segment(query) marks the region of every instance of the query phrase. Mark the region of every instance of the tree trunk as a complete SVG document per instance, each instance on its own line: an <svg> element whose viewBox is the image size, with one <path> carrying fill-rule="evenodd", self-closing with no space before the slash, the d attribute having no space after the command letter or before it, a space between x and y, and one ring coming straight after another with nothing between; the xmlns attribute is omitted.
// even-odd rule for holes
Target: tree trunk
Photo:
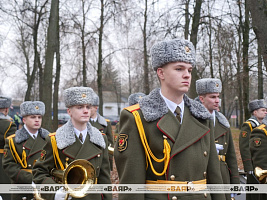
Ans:
<svg viewBox="0 0 267 200"><path fill-rule="evenodd" d="M257 40L258 42L258 52L257 50L258 54L258 99L262 99L264 98L263 89L263 76L262 61L261 49L260 48L259 40Z"/></svg>
<svg viewBox="0 0 267 200"><path fill-rule="evenodd" d="M86 52L85 37L85 18L84 5L84 1L82 1L82 10L83 16L82 14L83 19L81 32L82 36L81 35L82 39L81 37L82 43L82 55L83 65L82 63L83 69L82 71L83 75L83 86L86 87L87 85L87 78L86 63Z"/></svg>
<svg viewBox="0 0 267 200"><path fill-rule="evenodd" d="M98 61L97 78L98 89L99 103L99 114L102 115L103 115L103 96L102 89L103 91L102 80L102 40L103 36L104 22L104 0L100 0L101 4L101 12L100 21L99 36L98 53Z"/></svg>
<svg viewBox="0 0 267 200"><path fill-rule="evenodd" d="M47 129L48 130L53 130L52 123L52 115L51 117L52 111L52 89L53 71L54 55L56 51L57 45L57 34L58 36L57 29L58 20L57 18L58 14L58 10L59 0L52 0L51 3L51 9L50 13L48 31L47 38L47 46L45 59L44 78L45 76L43 87L43 101L45 104L45 114L43 120L43 127Z"/></svg>
<svg viewBox="0 0 267 200"><path fill-rule="evenodd" d="M59 0L57 0L57 5L56 20L55 18L56 24L56 42L55 46L56 50L56 74L54 84L53 102L53 130L56 131L58 127L58 95L59 91L60 73L61 69L60 58L60 45L59 28Z"/></svg>
<svg viewBox="0 0 267 200"><path fill-rule="evenodd" d="M248 109L249 97L249 73L248 58L249 40L249 12L247 4L247 0L245 0L245 19L244 23L242 27L243 31L242 30L243 36L243 57L242 59L243 67L243 106L245 117L245 119L248 119L250 116L251 115Z"/></svg>
<svg viewBox="0 0 267 200"><path fill-rule="evenodd" d="M149 86L149 76L148 71L149 73L148 67L148 63L147 46L147 36L146 32L147 26L147 8L148 10L147 2L148 4L147 0L145 0L145 6L144 19L143 36L144 53L144 68L143 66L144 74L144 90L146 94L149 94L150 91Z"/></svg>
<svg viewBox="0 0 267 200"><path fill-rule="evenodd" d="M247 4L249 8L251 15L252 19L252 23L254 31L259 42L265 67L267 67L267 4L266 0L247 0Z"/></svg>
<svg viewBox="0 0 267 200"><path fill-rule="evenodd" d="M189 10L189 6L190 0L186 0L185 3L185 39L189 40L188 39L189 35L189 28L190 20L189 16L190 16Z"/></svg>
<svg viewBox="0 0 267 200"><path fill-rule="evenodd" d="M193 18L192 27L190 38L190 40L196 48L197 44L197 37L199 25L201 11L202 1L204 0L196 0L196 4L194 8L194 14ZM192 77L190 89L188 94L189 96L189 97L193 98L197 97L196 88L196 80L200 79L199 78L197 74L197 70L195 66L192 71Z"/></svg>

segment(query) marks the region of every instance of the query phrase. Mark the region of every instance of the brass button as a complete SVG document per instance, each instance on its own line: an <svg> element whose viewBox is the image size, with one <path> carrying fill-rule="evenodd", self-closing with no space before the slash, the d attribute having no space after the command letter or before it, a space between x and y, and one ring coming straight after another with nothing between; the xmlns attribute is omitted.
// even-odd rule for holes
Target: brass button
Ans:
<svg viewBox="0 0 267 200"><path fill-rule="evenodd" d="M173 195L172 200L177 200L177 198L178 197L174 196Z"/></svg>
<svg viewBox="0 0 267 200"><path fill-rule="evenodd" d="M100 157L100 154L98 154L97 157Z"/></svg>
<svg viewBox="0 0 267 200"><path fill-rule="evenodd" d="M205 171L203 174L204 179L205 178L206 178L207 173Z"/></svg>
<svg viewBox="0 0 267 200"><path fill-rule="evenodd" d="M226 156L226 153L225 154Z"/></svg>
<svg viewBox="0 0 267 200"><path fill-rule="evenodd" d="M225 142L225 145L227 145L227 142Z"/></svg>
<svg viewBox="0 0 267 200"><path fill-rule="evenodd" d="M171 175L170 178L173 182L175 179L175 175Z"/></svg>
<svg viewBox="0 0 267 200"><path fill-rule="evenodd" d="M207 151L204 151L204 156L207 156L208 155Z"/></svg>
<svg viewBox="0 0 267 200"><path fill-rule="evenodd" d="M101 167L97 166L97 170L98 169Z"/></svg>
<svg viewBox="0 0 267 200"><path fill-rule="evenodd" d="M162 136L164 137L162 138L167 139L167 136L165 135Z"/></svg>
<svg viewBox="0 0 267 200"><path fill-rule="evenodd" d="M30 164L27 166L30 168L33 166Z"/></svg>
<svg viewBox="0 0 267 200"><path fill-rule="evenodd" d="M207 198L207 193L204 193L204 197Z"/></svg>

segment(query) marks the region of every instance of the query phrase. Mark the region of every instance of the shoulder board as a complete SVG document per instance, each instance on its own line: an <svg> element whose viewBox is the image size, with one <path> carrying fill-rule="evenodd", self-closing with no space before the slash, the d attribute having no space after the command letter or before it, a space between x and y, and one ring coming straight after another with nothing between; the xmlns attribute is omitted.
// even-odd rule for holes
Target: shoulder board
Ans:
<svg viewBox="0 0 267 200"><path fill-rule="evenodd" d="M9 136L5 139L9 139L8 140L16 136L14 135L16 134L13 134Z"/></svg>
<svg viewBox="0 0 267 200"><path fill-rule="evenodd" d="M51 137L56 135L56 132L52 132L54 133L49 133L49 137Z"/></svg>
<svg viewBox="0 0 267 200"><path fill-rule="evenodd" d="M105 118L106 122L110 122L110 120L108 119L106 119Z"/></svg>
<svg viewBox="0 0 267 200"><path fill-rule="evenodd" d="M261 125L254 129L258 129L263 130L267 137L267 130L265 129L266 125L265 124L261 124Z"/></svg>
<svg viewBox="0 0 267 200"><path fill-rule="evenodd" d="M127 111L132 112L136 110L139 110L140 108L139 104L137 104L130 106L123 109L129 110Z"/></svg>

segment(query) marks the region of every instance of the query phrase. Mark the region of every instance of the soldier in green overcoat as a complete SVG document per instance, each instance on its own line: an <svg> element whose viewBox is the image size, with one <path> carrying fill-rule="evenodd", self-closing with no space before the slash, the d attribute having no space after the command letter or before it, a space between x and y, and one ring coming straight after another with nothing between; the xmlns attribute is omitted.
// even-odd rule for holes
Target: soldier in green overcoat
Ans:
<svg viewBox="0 0 267 200"><path fill-rule="evenodd" d="M263 184L267 183L266 175L267 165L267 159L266 155L267 147L267 125L265 121L264 123L257 127L252 130L250 137L250 142L249 146L250 146L251 157L253 165L254 171L255 176L259 182L259 183ZM258 199L263 200L267 199L267 195L265 194L258 194ZM264 171L266 172L261 174L256 172L262 171L260 170L266 170Z"/></svg>
<svg viewBox="0 0 267 200"><path fill-rule="evenodd" d="M220 169L224 184L240 184L239 174L235 150L229 123L225 116L221 113L217 111L219 107L219 103L220 101L219 96L221 92L222 88L222 84L220 79L210 78L203 78L205 79L200 79L196 81L196 89L198 96L199 101L201 102L212 115L215 128L214 129L214 135L216 147L218 155L218 158L220 162ZM227 200L229 200L237 194L225 194Z"/></svg>
<svg viewBox="0 0 267 200"><path fill-rule="evenodd" d="M120 119L120 124L119 137L116 142L114 150L114 156L119 176L119 180L121 184L184 184L203 185L212 183L215 184L223 184L222 179L219 169L219 162L216 151L213 133L213 124L211 124L211 115L202 104L187 97L185 94L189 89L191 81L191 73L195 64L195 50L193 44L187 40L179 39L160 42L154 45L151 50L152 66L157 73L161 87L153 90L146 96L141 99L138 104L128 107L121 112ZM153 200L202 199L225 199L225 194L209 194L201 193L159 193L119 194L119 200L134 200L155 199Z"/></svg>
<svg viewBox="0 0 267 200"><path fill-rule="evenodd" d="M94 100L92 105L91 110L90 122L93 127L97 128L100 132L105 134L107 136L108 140L109 155L110 169L113 170L113 156L114 146L114 142L111 124L110 120L106 119L97 112L99 104L99 99L98 95L94 92Z"/></svg>
<svg viewBox="0 0 267 200"><path fill-rule="evenodd" d="M3 166L5 171L11 180L12 184L32 184L32 168L37 159L40 157L42 149L45 144L45 138L50 133L45 129L41 128L42 118L45 112L45 106L43 102L37 101L24 101L20 106L20 112L23 117L24 126L14 134L8 137L5 142L4 156L3 161ZM33 198L33 194L14 193L12 196L12 200L19 200L25 197L29 200Z"/></svg>
<svg viewBox="0 0 267 200"><path fill-rule="evenodd" d="M9 178L4 171L3 167L2 166L2 156L3 158L5 140L7 137L15 133L16 129L16 127L15 122L14 124L12 120L8 115L9 109L11 105L12 101L12 99L8 97L0 96L0 184L10 184L11 182ZM0 194L3 198L5 200L10 200L11 198L11 194Z"/></svg>
<svg viewBox="0 0 267 200"><path fill-rule="evenodd" d="M90 166L95 170L95 177L90 178L91 181L97 181L94 183L103 184L111 184L110 177L110 171L108 155L107 138L105 134L103 134L89 123L91 111L91 106L93 102L93 90L88 87L73 87L65 90L63 95L67 111L71 118L66 124L57 129L56 133L51 133L46 139L47 143L43 149L43 156L35 163L33 170L33 182L36 184L55 184L57 179L62 182L61 178L52 173L52 170L58 169L59 171L64 170L69 166L73 166L72 161L82 160L90 163L85 165L85 170ZM41 197L47 200L63 200L67 194L62 187L53 194L41 194ZM81 200L111 200L113 195L105 193L102 194L98 193L96 194L89 194L79 199ZM72 179L76 177L80 177L81 173L68 175L68 184L73 184ZM77 199L69 195L68 199ZM57 155L53 153L57 151Z"/></svg>
<svg viewBox="0 0 267 200"><path fill-rule="evenodd" d="M255 176L253 173L254 170L251 158L251 155L249 147L249 141L252 130L262 124L262 121L266 115L267 112L266 107L267 109L266 104L264 100L262 99L259 100L257 99L250 102L249 101L248 107L251 114L251 117L245 122L242 125L239 137L239 147L244 169L247 175L247 184L257 184L257 179L256 181ZM259 198L259 194L246 194L246 199L249 200L254 200Z"/></svg>

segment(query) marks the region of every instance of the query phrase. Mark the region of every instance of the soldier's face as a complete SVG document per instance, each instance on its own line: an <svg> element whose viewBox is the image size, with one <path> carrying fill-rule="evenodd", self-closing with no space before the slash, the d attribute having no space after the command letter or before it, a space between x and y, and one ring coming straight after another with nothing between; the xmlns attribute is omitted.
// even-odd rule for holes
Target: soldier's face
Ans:
<svg viewBox="0 0 267 200"><path fill-rule="evenodd" d="M186 93L189 90L191 82L191 73L193 68L191 64L186 63L182 62L172 62L174 63L169 63L161 68L157 68L157 74L160 80L162 89L165 88L171 93L175 93L182 94Z"/></svg>
<svg viewBox="0 0 267 200"><path fill-rule="evenodd" d="M67 109L67 111L71 118L74 123L78 123L80 124L87 123L89 121L91 114L91 105L85 104L83 105L79 105L73 106Z"/></svg>
<svg viewBox="0 0 267 200"><path fill-rule="evenodd" d="M258 109L254 111L253 112L254 116L260 120L263 120L267 113L267 109L265 108L262 108Z"/></svg>
<svg viewBox="0 0 267 200"><path fill-rule="evenodd" d="M219 100L220 102L219 93L210 93L205 95L200 95L199 98L202 103L207 109L211 114L214 110L218 110L219 106Z"/></svg>
<svg viewBox="0 0 267 200"><path fill-rule="evenodd" d="M30 115L28 116L24 116L23 119L23 123L27 126L28 130L32 133L34 133L39 129L41 128L42 120L42 116L40 115Z"/></svg>

